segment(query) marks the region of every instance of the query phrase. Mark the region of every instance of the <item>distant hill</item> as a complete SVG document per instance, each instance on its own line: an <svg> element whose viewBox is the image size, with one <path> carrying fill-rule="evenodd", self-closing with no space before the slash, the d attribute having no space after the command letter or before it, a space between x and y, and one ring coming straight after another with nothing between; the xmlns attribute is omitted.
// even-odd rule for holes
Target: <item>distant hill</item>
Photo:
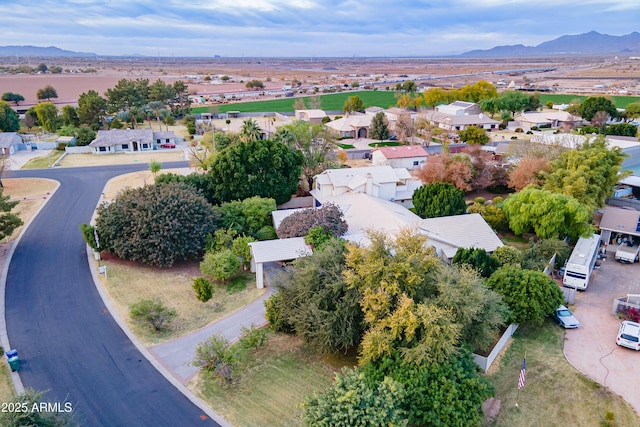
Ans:
<svg viewBox="0 0 640 427"><path fill-rule="evenodd" d="M4 56L33 57L86 57L97 56L93 53L75 52L74 51L64 50L54 46L45 47L31 46L0 46L0 57Z"/></svg>
<svg viewBox="0 0 640 427"><path fill-rule="evenodd" d="M601 34L595 31L577 35L565 35L553 40L542 43L536 46L525 46L521 44L515 45L498 46L487 50L475 50L463 53L461 56L470 57L498 57L521 56L540 56L568 54L621 54L640 53L640 33L636 32L620 36L613 36L605 34Z"/></svg>

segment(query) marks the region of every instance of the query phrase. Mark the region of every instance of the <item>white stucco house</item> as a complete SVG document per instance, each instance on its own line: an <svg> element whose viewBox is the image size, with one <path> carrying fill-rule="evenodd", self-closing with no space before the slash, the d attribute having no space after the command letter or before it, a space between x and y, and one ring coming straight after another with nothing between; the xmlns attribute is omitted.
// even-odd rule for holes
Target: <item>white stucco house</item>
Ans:
<svg viewBox="0 0 640 427"><path fill-rule="evenodd" d="M514 121L516 125L526 131L534 127L541 128L561 128L569 130L582 125L584 121L581 117L572 115L565 111L557 111L545 111L541 112L535 111L529 111L519 114L514 117Z"/></svg>
<svg viewBox="0 0 640 427"><path fill-rule="evenodd" d="M307 110L295 110L295 119L305 121L314 124L321 124L324 117L326 117L326 113L322 110L318 109L309 109Z"/></svg>
<svg viewBox="0 0 640 427"><path fill-rule="evenodd" d="M104 154L151 151L164 144L175 144L175 135L173 131L165 131L155 132L151 129L114 129L110 130L99 130L96 138L89 144L95 154Z"/></svg>
<svg viewBox="0 0 640 427"><path fill-rule="evenodd" d="M409 170L419 169L421 167L425 164L428 156L426 149L420 145L410 145L406 146L399 146L381 147L373 151L372 156L372 164L375 166L381 166L386 165L395 168L405 168Z"/></svg>
<svg viewBox="0 0 640 427"><path fill-rule="evenodd" d="M370 196L400 204L408 208L413 207L412 197L414 191L422 185L421 181L413 178L405 168L394 168L386 166L381 166L335 169L329 169L314 177L314 187L311 192L318 206L345 193L363 193Z"/></svg>

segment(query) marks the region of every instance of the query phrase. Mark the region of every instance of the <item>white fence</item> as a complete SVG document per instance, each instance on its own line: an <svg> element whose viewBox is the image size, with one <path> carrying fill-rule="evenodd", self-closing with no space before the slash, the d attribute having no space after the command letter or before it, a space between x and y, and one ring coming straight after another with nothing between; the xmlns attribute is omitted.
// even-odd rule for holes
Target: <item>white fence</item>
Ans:
<svg viewBox="0 0 640 427"><path fill-rule="evenodd" d="M510 324L507 328L494 347L488 356L482 356L475 353L473 355L474 360L477 365L485 372L488 370L500 352L518 328L518 325L514 324Z"/></svg>
<svg viewBox="0 0 640 427"><path fill-rule="evenodd" d="M93 148L89 146L69 146L65 147L65 152L69 154L76 154L93 153Z"/></svg>

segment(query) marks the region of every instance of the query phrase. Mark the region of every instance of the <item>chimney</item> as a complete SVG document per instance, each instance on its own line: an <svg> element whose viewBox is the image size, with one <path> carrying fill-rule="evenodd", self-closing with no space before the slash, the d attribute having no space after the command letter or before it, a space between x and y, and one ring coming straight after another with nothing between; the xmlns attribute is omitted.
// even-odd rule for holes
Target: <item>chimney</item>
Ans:
<svg viewBox="0 0 640 427"><path fill-rule="evenodd" d="M365 193L369 195L372 195L373 183L373 178L372 173L367 173L366 178Z"/></svg>

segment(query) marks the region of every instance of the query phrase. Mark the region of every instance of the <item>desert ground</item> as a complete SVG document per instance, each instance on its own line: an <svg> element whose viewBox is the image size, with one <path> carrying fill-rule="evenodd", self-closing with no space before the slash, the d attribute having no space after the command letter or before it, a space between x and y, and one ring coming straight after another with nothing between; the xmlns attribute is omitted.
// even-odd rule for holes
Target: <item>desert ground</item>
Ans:
<svg viewBox="0 0 640 427"><path fill-rule="evenodd" d="M576 93L603 92L637 94L640 90L640 61L629 57L591 56L482 59L462 58L218 58L6 58L0 58L0 93L9 92L20 93L25 97L24 106L36 103L36 91L46 85L53 85L59 96L54 101L59 104L75 103L81 93L92 90L102 94L123 78L130 79L144 78L152 82L160 78L169 84L180 79L188 83L190 93L203 95L231 93L245 90L245 82L254 79L262 80L266 90L281 89L295 79L308 86L318 84L350 84L355 81L370 81L375 78L393 83L382 85L393 86L396 79L413 79L427 86L457 87L484 79L505 88L512 80L517 87L527 83L552 88L557 92ZM63 74L18 74L2 73L3 69L25 65L35 67L40 63L64 68ZM216 82L216 76L228 75L231 79L225 83ZM541 72L535 69L553 68L553 70ZM208 75L212 77L211 82L203 79Z"/></svg>

